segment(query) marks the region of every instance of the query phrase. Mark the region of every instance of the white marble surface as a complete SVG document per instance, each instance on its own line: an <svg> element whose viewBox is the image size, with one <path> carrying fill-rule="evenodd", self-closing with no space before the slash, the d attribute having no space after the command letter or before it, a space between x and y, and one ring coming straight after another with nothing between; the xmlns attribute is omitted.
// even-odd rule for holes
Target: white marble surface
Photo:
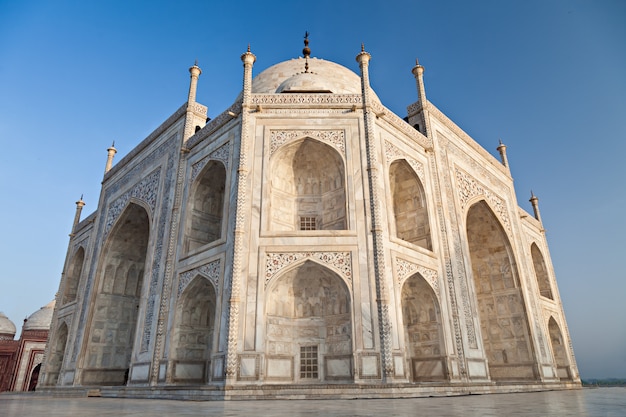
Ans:
<svg viewBox="0 0 626 417"><path fill-rule="evenodd" d="M511 416L571 416L594 417L599 416L616 417L625 415L626 405L626 388L600 388L563 391L509 394L476 395L457 397L363 400L273 400L251 401L188 401L92 398L54 398L35 393L24 394L0 393L0 416L7 417L29 416L66 417L113 416L120 417L177 415L181 417L202 416L342 416L441 416L462 417Z"/></svg>

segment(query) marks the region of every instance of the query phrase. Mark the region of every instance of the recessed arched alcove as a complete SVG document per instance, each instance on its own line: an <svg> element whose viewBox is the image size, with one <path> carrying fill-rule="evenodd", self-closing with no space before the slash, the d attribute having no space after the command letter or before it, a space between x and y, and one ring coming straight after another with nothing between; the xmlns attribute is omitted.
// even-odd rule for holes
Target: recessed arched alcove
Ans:
<svg viewBox="0 0 626 417"><path fill-rule="evenodd" d="M82 381L82 385L124 385L127 380L136 327L149 238L150 224L147 211L138 204L130 203L119 217L107 239L99 262L97 291L93 313L87 333L87 344Z"/></svg>
<svg viewBox="0 0 626 417"><path fill-rule="evenodd" d="M312 261L305 261L274 279L266 293L266 326L267 374L268 380L287 381L298 383L314 383L320 381L353 379L352 350L352 326L350 294L344 282L336 273Z"/></svg>
<svg viewBox="0 0 626 417"><path fill-rule="evenodd" d="M534 242L531 246L531 254L533 262L534 269L540 293L540 295L549 299L553 300L553 297L549 278L544 258L542 254L537 245Z"/></svg>
<svg viewBox="0 0 626 417"><path fill-rule="evenodd" d="M281 147L271 158L269 175L270 187L270 204L269 227L271 231L318 230L343 230L347 229L345 173L343 158L333 147L313 139L305 138Z"/></svg>
<svg viewBox="0 0 626 417"><path fill-rule="evenodd" d="M414 274L405 281L402 287L401 297L402 303L402 316L404 324L406 352L411 365L411 376L414 381L432 381L443 380L447 378L442 331L442 319L438 300L432 288L420 274Z"/></svg>
<svg viewBox="0 0 626 417"><path fill-rule="evenodd" d="M571 380L570 365L567 352L562 333L554 317L550 317L548 324L551 346L554 357L554 361L557 367L557 375L562 379Z"/></svg>
<svg viewBox="0 0 626 417"><path fill-rule="evenodd" d="M226 178L226 171L224 166L220 161L210 160L193 184L189 197L187 218L185 228L184 251L189 252L220 239L222 235L222 225L224 213L224 201Z"/></svg>
<svg viewBox="0 0 626 417"><path fill-rule="evenodd" d="M79 283L84 261L85 252L82 246L78 248L71 261L67 273L64 291L63 293L61 305L67 304L76 300Z"/></svg>
<svg viewBox="0 0 626 417"><path fill-rule="evenodd" d="M480 201L471 206L467 215L467 236L474 284L478 305L482 339L488 362L491 379L495 381L520 380L535 380L538 376L534 364L534 355L529 333L529 326L515 261L510 243L500 223L486 202Z"/></svg>
<svg viewBox="0 0 626 417"><path fill-rule="evenodd" d="M46 372L44 384L47 385L56 385L62 365L68 337L68 328L65 322L62 322L56 332L54 340L50 346L49 355L46 365Z"/></svg>
<svg viewBox="0 0 626 417"><path fill-rule="evenodd" d="M432 244L428 214L424 190L420 180L406 160L400 159L393 162L390 167L390 184L393 203L396 236L400 239L412 243L428 250L432 250Z"/></svg>
<svg viewBox="0 0 626 417"><path fill-rule="evenodd" d="M187 286L180 296L176 308L175 326L172 330L172 357L173 361L172 374L172 381L176 383L202 383L207 382L214 335L216 312L216 294L213 285L205 278L197 275Z"/></svg>

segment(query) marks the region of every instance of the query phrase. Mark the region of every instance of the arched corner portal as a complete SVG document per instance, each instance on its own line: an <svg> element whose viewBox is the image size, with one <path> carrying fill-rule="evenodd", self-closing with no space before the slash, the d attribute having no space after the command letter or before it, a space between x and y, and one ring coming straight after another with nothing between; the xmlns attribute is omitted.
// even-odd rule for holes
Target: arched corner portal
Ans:
<svg viewBox="0 0 626 417"><path fill-rule="evenodd" d="M472 268L473 279L477 297L482 337L492 380L498 381L517 380L534 380L538 377L534 360L534 355L530 339L528 322L518 276L516 264L509 241L501 225L487 204L482 200L470 207L467 216L467 235Z"/></svg>
<svg viewBox="0 0 626 417"><path fill-rule="evenodd" d="M398 238L432 251L432 246L428 214L424 190L422 184L417 176L406 160L400 159L392 163L390 167L390 183L393 200L393 204L396 234Z"/></svg>
<svg viewBox="0 0 626 417"><path fill-rule="evenodd" d="M347 229L346 204L345 171L343 159L335 149L317 140L306 138L280 148L272 157L270 165L270 231L318 230L343 230Z"/></svg>
<svg viewBox="0 0 626 417"><path fill-rule="evenodd" d="M312 261L307 261L276 278L268 289L266 299L267 369L266 374L268 380L307 384L322 381L342 380L349 381L353 380L352 345L352 325L349 289L338 275L326 268Z"/></svg>
<svg viewBox="0 0 626 417"><path fill-rule="evenodd" d="M176 308L175 326L172 333L172 355L173 359L172 374L172 381L176 383L203 383L207 381L214 336L216 309L216 294L213 285L205 278L197 275L181 295Z"/></svg>
<svg viewBox="0 0 626 417"><path fill-rule="evenodd" d="M570 371L570 365L566 348L561 331L557 323L553 317L550 317L548 325L552 350L554 357L554 361L557 367L557 374L561 380L572 380L572 375Z"/></svg>
<svg viewBox="0 0 626 417"><path fill-rule="evenodd" d="M553 300L553 297L549 278L545 262L542 254L537 245L534 242L531 246L531 254L535 273L540 293L540 295L549 299Z"/></svg>
<svg viewBox="0 0 626 417"><path fill-rule="evenodd" d="M50 346L49 354L49 358L46 364L45 373L45 381L43 381L43 385L57 385L59 375L62 365L68 337L68 328L66 324L62 322L57 331L55 337Z"/></svg>
<svg viewBox="0 0 626 417"><path fill-rule="evenodd" d="M65 283L61 305L67 304L76 300L80 278L82 271L84 260L84 255L85 253L83 247L81 246L74 255L71 261L67 273L66 271L67 277Z"/></svg>
<svg viewBox="0 0 626 417"><path fill-rule="evenodd" d="M226 171L224 166L221 162L210 160L192 187L189 199L185 230L184 247L185 252L190 252L221 238L222 230L226 176Z"/></svg>
<svg viewBox="0 0 626 417"><path fill-rule="evenodd" d="M89 329L82 381L82 385L124 385L127 380L139 307L141 290L143 281L150 227L148 215L144 208L131 202L121 215L106 241L99 265L97 293Z"/></svg>
<svg viewBox="0 0 626 417"><path fill-rule="evenodd" d="M442 334L442 320L438 301L433 290L420 274L415 274L406 280L402 287L402 313L404 323L406 351L411 364L412 377L414 381L438 381L447 379L447 373Z"/></svg>

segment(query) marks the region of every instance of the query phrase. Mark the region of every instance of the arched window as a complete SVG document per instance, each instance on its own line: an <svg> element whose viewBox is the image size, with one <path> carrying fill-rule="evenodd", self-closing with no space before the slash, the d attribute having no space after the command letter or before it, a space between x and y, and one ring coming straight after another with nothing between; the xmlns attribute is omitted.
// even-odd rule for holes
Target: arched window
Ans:
<svg viewBox="0 0 626 417"><path fill-rule="evenodd" d="M82 381L82 385L124 385L127 378L137 321L149 236L150 225L148 215L145 208L131 202L126 208L111 231L105 243L98 272L100 287L97 294L90 326Z"/></svg>
<svg viewBox="0 0 626 417"><path fill-rule="evenodd" d="M531 254L533 262L535 274L541 296L548 298L553 300L553 297L548 274L545 262L542 254L537 245L534 242L531 246Z"/></svg>
<svg viewBox="0 0 626 417"><path fill-rule="evenodd" d="M406 348L411 365L411 373L414 381L433 381L445 379L447 375L444 352L442 332L442 320L438 301L433 290L420 274L415 274L407 279L403 285L401 296Z"/></svg>
<svg viewBox="0 0 626 417"><path fill-rule="evenodd" d="M272 157L271 163L270 220L270 231L315 230L343 230L347 229L346 206L345 173L343 160L335 149L319 141L307 138L282 147Z"/></svg>
<svg viewBox="0 0 626 417"><path fill-rule="evenodd" d="M213 343L213 337L215 325L216 309L216 295L212 284L205 278L198 276L186 287L177 304L176 315L176 325L172 333L174 367L173 380L177 383L205 383L207 379Z"/></svg>
<svg viewBox="0 0 626 417"><path fill-rule="evenodd" d="M534 356L529 334L529 327L515 262L509 241L501 225L487 204L482 200L470 207L467 216L467 236L471 261L473 279L477 297L482 338L488 362L491 379L496 381L530 379L534 380L538 377L534 371Z"/></svg>
<svg viewBox="0 0 626 417"><path fill-rule="evenodd" d="M190 193L185 233L185 251L189 252L220 239L222 235L222 229L226 176L226 170L222 163L211 160L206 166L195 182Z"/></svg>
<svg viewBox="0 0 626 417"><path fill-rule="evenodd" d="M266 375L272 380L294 380L299 383L307 383L329 380L349 380L353 379L352 362L352 324L349 292L342 279L332 271L311 261L307 261L276 278L267 291L266 311L267 369Z"/></svg>
<svg viewBox="0 0 626 417"><path fill-rule="evenodd" d="M79 283L84 261L84 255L85 253L82 245L76 252L73 257L68 268L64 290L61 305L67 304L76 300Z"/></svg>
<svg viewBox="0 0 626 417"><path fill-rule="evenodd" d="M394 215L396 234L398 238L432 251L432 246L427 208L426 204L425 195L421 182L406 160L401 159L393 162L390 167L390 183L393 200Z"/></svg>

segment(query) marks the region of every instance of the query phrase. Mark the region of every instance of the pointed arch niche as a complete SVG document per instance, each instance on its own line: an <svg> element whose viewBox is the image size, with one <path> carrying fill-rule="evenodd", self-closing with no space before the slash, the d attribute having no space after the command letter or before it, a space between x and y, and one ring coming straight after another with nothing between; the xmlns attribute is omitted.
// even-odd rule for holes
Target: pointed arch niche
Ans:
<svg viewBox="0 0 626 417"><path fill-rule="evenodd" d="M85 252L82 246L75 252L67 272L67 276L64 290L61 305L67 304L76 300L79 282L83 267Z"/></svg>
<svg viewBox="0 0 626 417"><path fill-rule="evenodd" d="M106 240L98 272L99 284L87 340L82 385L124 385L127 381L140 301L140 297L144 274L150 226L148 214L142 206L130 202L121 215Z"/></svg>
<svg viewBox="0 0 626 417"><path fill-rule="evenodd" d="M278 276L269 285L266 294L267 375L268 380L280 380L301 383L314 383L320 381L353 379L352 362L352 323L349 291L344 282L336 273L312 261L308 260Z"/></svg>
<svg viewBox="0 0 626 417"><path fill-rule="evenodd" d="M189 284L182 293L177 304L176 311L175 326L172 333L172 357L173 361L172 380L177 383L205 383L208 379L208 370L210 366L210 359L213 346L216 312L216 292L212 284L204 277L197 275Z"/></svg>
<svg viewBox="0 0 626 417"><path fill-rule="evenodd" d="M432 288L421 275L417 273L408 278L403 284L401 293L402 305L402 314L404 325L406 349L411 365L412 380L417 381L439 381L447 378L443 342L441 313L437 298Z"/></svg>
<svg viewBox="0 0 626 417"><path fill-rule="evenodd" d="M272 157L270 164L270 231L320 230L347 230L346 203L345 169L342 157L334 148L315 139L305 138L280 148Z"/></svg>
<svg viewBox="0 0 626 417"><path fill-rule="evenodd" d="M393 162L390 167L390 183L393 202L394 215L396 235L399 239L412 243L428 250L432 250L432 246L427 208L424 190L422 185L418 177L407 161L402 158Z"/></svg>
<svg viewBox="0 0 626 417"><path fill-rule="evenodd" d="M552 293L550 282L544 258L542 254L537 245L534 242L531 246L531 254L536 278L541 296L554 300Z"/></svg>
<svg viewBox="0 0 626 417"><path fill-rule="evenodd" d="M565 344L561 331L554 317L550 317L548 325L552 350L554 357L554 361L557 367L557 375L562 379L571 379L570 366Z"/></svg>
<svg viewBox="0 0 626 417"><path fill-rule="evenodd" d="M59 374L62 366L68 335L68 328L65 322L62 322L57 331L54 342L51 346L49 354L49 358L46 364L46 368L45 385L57 385Z"/></svg>
<svg viewBox="0 0 626 417"><path fill-rule="evenodd" d="M220 239L222 235L222 228L224 208L224 200L226 180L226 169L220 161L210 160L193 184L189 199L189 208L185 228L184 251L189 252Z"/></svg>
<svg viewBox="0 0 626 417"><path fill-rule="evenodd" d="M529 334L529 327L518 277L516 264L509 241L500 223L487 203L483 200L471 206L467 215L467 234L473 277L477 298L482 337L492 380L499 381L527 379L536 379L533 350Z"/></svg>

